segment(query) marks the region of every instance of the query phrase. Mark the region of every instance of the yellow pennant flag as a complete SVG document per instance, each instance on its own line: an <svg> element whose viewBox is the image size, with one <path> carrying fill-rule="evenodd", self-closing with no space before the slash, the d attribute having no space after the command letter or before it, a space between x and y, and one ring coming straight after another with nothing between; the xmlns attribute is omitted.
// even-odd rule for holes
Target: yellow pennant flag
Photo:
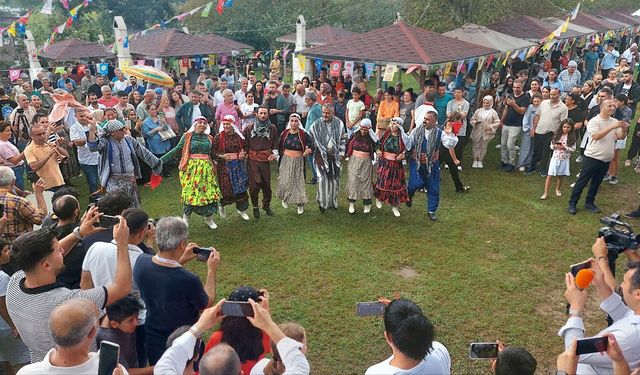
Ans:
<svg viewBox="0 0 640 375"><path fill-rule="evenodd" d="M447 77L452 67L452 62L449 62L445 64L444 73L442 74L446 77Z"/></svg>
<svg viewBox="0 0 640 375"><path fill-rule="evenodd" d="M304 72L305 70L305 64L306 59L302 54L298 54L297 57L299 67L301 72Z"/></svg>
<svg viewBox="0 0 640 375"><path fill-rule="evenodd" d="M600 39L598 34L596 34L595 39L595 44L599 44L600 43Z"/></svg>
<svg viewBox="0 0 640 375"><path fill-rule="evenodd" d="M217 59L216 61L216 56L215 54L211 54L207 57L209 57L208 64L209 66L213 66L216 65Z"/></svg>
<svg viewBox="0 0 640 375"><path fill-rule="evenodd" d="M7 33L12 37L16 37L16 33L15 22L11 24L7 30Z"/></svg>
<svg viewBox="0 0 640 375"><path fill-rule="evenodd" d="M569 24L570 18L572 17L567 17L566 21L563 24L561 30L562 33L565 33L567 31Z"/></svg>
<svg viewBox="0 0 640 375"><path fill-rule="evenodd" d="M554 43L553 41L550 41L546 43L543 47L543 51L547 51L552 47Z"/></svg>
<svg viewBox="0 0 640 375"><path fill-rule="evenodd" d="M505 66L511 53L511 51L507 51L506 55L502 63L503 66Z"/></svg>

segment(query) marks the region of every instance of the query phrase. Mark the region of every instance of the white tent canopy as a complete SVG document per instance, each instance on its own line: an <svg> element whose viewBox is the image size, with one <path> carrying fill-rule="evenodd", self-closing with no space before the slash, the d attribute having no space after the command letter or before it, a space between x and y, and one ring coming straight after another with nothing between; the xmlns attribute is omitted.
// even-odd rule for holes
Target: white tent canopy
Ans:
<svg viewBox="0 0 640 375"><path fill-rule="evenodd" d="M535 44L530 41L522 39L498 32L476 24L468 23L460 28L444 33L443 35L461 40L478 45L499 50L500 51L513 51L519 49L533 46Z"/></svg>
<svg viewBox="0 0 640 375"><path fill-rule="evenodd" d="M595 33L596 31L586 27L575 24L570 22L567 29L575 32L581 35L585 35ZM547 18L542 18L541 20L546 23L556 28L564 23L565 21L558 18L551 17Z"/></svg>

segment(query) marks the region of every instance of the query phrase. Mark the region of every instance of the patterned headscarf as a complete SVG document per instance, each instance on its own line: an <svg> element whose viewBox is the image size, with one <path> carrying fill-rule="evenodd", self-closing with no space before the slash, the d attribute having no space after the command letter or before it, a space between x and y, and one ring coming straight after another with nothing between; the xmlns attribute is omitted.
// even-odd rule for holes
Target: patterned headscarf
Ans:
<svg viewBox="0 0 640 375"><path fill-rule="evenodd" d="M107 121L104 127L105 128L107 133L110 134L123 129L126 128L124 124L118 120L111 120Z"/></svg>

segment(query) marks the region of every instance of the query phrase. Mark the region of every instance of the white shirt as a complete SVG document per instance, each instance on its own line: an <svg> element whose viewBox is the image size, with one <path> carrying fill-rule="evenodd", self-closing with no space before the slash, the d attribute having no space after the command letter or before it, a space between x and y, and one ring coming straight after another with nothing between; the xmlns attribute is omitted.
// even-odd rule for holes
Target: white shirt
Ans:
<svg viewBox="0 0 640 375"><path fill-rule="evenodd" d="M617 139L617 129L611 131L601 138L597 140L591 138L592 135L609 126L618 122L618 120L612 117L605 121L600 115L597 115L588 122L587 127L587 132L590 136L584 153L585 156L605 162L609 162L613 159L615 146Z"/></svg>
<svg viewBox="0 0 640 375"><path fill-rule="evenodd" d="M393 355L386 360L368 368L365 375L417 375L441 375L450 374L451 360L449 353L445 346L436 341L432 341L432 349L430 353L426 355L422 362L412 369L407 370L403 370L389 364L393 358Z"/></svg>
<svg viewBox="0 0 640 375"><path fill-rule="evenodd" d="M49 358L55 351L55 349L51 349L44 358L42 362L38 362L27 365L19 370L17 374L20 375L41 375L45 374L50 375L78 375L97 374L99 366L99 352L94 352L88 353L89 357L89 360L81 365L69 367L56 367L51 364ZM123 372L123 374L128 375L128 373L121 365L120 368Z"/></svg>
<svg viewBox="0 0 640 375"><path fill-rule="evenodd" d="M301 95L299 95L296 91L293 96L294 101L296 106L296 112L300 114L309 112L310 108L306 103L305 98L305 94Z"/></svg>
<svg viewBox="0 0 640 375"><path fill-rule="evenodd" d="M215 92L213 98L213 102L214 106L218 107L219 106L224 102L224 97L222 91L219 90Z"/></svg>
<svg viewBox="0 0 640 375"><path fill-rule="evenodd" d="M172 346L166 350L154 367L154 374L159 375L164 375L183 374L187 362L192 358L196 341L196 337L190 332L186 332L172 342Z"/></svg>
<svg viewBox="0 0 640 375"><path fill-rule="evenodd" d="M96 110L103 110L107 107L105 105L98 103L98 108L94 108L94 107L90 105L88 106L87 107L92 115Z"/></svg>
<svg viewBox="0 0 640 375"><path fill-rule="evenodd" d="M285 368L283 375L305 375L310 373L310 366L305 356L301 350L303 344L287 337L285 337L277 343L277 348ZM271 359L263 358L252 368L250 375L264 375L264 369Z"/></svg>
<svg viewBox="0 0 640 375"><path fill-rule="evenodd" d="M88 137L86 135L89 131L89 126L84 126L78 122L75 122L70 128L70 141L78 140L82 140L86 143L82 146L76 146L78 151L78 160L80 164L91 165L98 165L99 152L91 152L86 142Z"/></svg>
<svg viewBox="0 0 640 375"><path fill-rule="evenodd" d="M115 277L117 260L117 246L114 239L112 242L96 242L88 249L82 264L82 272L90 272L94 287L106 286L112 283ZM129 252L128 250L132 272L138 258L143 252L137 245L128 244ZM132 288L132 294L137 297L144 307L144 303L141 298L139 289L134 279L133 281ZM139 325L143 325L146 317L146 309L141 309L138 315Z"/></svg>
<svg viewBox="0 0 640 375"><path fill-rule="evenodd" d="M237 102L237 105L241 105L246 102L246 93L240 89L235 92L234 97Z"/></svg>
<svg viewBox="0 0 640 375"><path fill-rule="evenodd" d="M128 86L131 84L127 80L121 81L118 80L114 82L113 87L113 92L116 93L120 91L125 91Z"/></svg>
<svg viewBox="0 0 640 375"><path fill-rule="evenodd" d="M596 336L602 336L603 333L612 333L615 337L623 353L624 357L631 369L637 368L640 364L640 315L637 315L624 304L620 296L613 292L609 297L602 301L600 308L610 315L614 322L612 325L599 332ZM613 363L605 353L593 353L589 354L579 355L577 374L609 374L613 373ZM573 338L581 339L585 337L585 330L582 318L576 317L570 317L564 326L559 330L558 335L564 338L566 348L571 345Z"/></svg>
<svg viewBox="0 0 640 375"><path fill-rule="evenodd" d="M202 114L201 115L200 105L202 104L197 104L199 105L193 105L191 122L193 125L193 123L198 116L199 118Z"/></svg>
<svg viewBox="0 0 640 375"><path fill-rule="evenodd" d="M9 284L10 276L3 271L0 271L0 297L5 297L6 295L8 284ZM11 329L10 327L1 316L0 319L0 331L6 331Z"/></svg>

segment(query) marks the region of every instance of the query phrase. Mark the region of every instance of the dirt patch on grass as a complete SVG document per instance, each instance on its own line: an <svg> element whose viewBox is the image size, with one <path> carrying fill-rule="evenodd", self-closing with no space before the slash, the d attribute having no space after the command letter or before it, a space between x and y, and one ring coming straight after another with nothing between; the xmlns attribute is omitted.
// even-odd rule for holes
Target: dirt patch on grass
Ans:
<svg viewBox="0 0 640 375"><path fill-rule="evenodd" d="M403 267L397 271L396 270L396 274L406 279L410 279L414 278L418 276L418 274L413 268L405 266L406 267Z"/></svg>

